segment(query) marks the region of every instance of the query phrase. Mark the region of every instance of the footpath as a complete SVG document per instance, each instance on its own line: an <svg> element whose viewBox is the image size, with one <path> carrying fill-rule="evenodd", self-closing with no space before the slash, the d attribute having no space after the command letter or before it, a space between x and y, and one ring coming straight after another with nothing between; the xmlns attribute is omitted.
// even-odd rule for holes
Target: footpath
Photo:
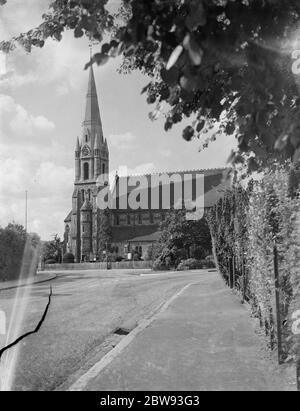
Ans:
<svg viewBox="0 0 300 411"><path fill-rule="evenodd" d="M73 384L69 389L89 391L124 390L128 391L141 390L162 391L160 390L227 391L276 391L295 390L295 386L286 377L286 369L278 366L266 348L262 339L255 331L255 321L250 318L249 309L240 302L240 298L228 288L216 272L201 271L193 283L189 283L150 319L145 320L121 340L119 344Z"/></svg>

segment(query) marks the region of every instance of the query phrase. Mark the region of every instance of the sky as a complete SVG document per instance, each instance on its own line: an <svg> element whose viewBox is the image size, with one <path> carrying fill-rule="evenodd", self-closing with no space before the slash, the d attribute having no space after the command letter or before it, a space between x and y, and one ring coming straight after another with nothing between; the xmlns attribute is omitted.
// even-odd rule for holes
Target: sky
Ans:
<svg viewBox="0 0 300 411"><path fill-rule="evenodd" d="M49 240L55 234L63 235L63 220L70 211L74 180L74 153L76 137L81 135L81 124L83 120L85 98L89 72L82 70L89 57L88 39L74 39L72 32L66 32L61 42L49 40L43 49L35 49L29 54L19 48L6 57L0 54L0 227L12 221L25 225L25 191L28 190L28 231L38 233L43 240ZM104 66L94 68L104 135L107 139L110 152L110 170L126 166L131 173L170 171L224 167L234 143L234 137L222 135L204 151L198 152L202 141L185 142L181 136L183 123L165 133L163 126L163 117L153 122L148 117L151 108L140 93L148 79L138 72L123 76L117 72L121 59L114 59ZM40 23L42 13L46 11L50 0L9 0L6 6L0 8L0 41L30 29Z"/></svg>

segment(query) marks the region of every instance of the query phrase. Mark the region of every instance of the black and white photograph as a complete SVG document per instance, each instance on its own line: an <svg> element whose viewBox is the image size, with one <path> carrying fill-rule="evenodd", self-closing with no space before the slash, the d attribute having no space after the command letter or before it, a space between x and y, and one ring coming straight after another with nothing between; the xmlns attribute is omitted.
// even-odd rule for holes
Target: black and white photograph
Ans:
<svg viewBox="0 0 300 411"><path fill-rule="evenodd" d="M300 2L296 0L0 0L0 392L34 391L87 392L86 409L187 406L199 408L203 405L202 393L213 391L300 391ZM71 393L69 406L77 403Z"/></svg>

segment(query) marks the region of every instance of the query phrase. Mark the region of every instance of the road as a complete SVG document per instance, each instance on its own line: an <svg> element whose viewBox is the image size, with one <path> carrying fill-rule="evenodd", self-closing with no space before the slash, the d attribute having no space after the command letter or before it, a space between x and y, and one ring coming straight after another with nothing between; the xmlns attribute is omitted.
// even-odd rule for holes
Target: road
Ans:
<svg viewBox="0 0 300 411"><path fill-rule="evenodd" d="M143 274L141 270L123 270L97 271L90 271L58 273L58 277L52 281L53 293L51 305L46 319L38 333L30 336L20 343L18 348L19 352L12 390L46 390L65 389L120 341L122 336L115 332L119 327L129 331L136 327L139 321L150 315L163 303L188 283L196 282L202 272L185 272L175 273ZM28 294L27 305L21 326L20 333L33 329L39 321L47 303L50 283L42 283L31 286L21 292ZM17 290L0 291L0 309L6 313L8 320L11 316Z"/></svg>

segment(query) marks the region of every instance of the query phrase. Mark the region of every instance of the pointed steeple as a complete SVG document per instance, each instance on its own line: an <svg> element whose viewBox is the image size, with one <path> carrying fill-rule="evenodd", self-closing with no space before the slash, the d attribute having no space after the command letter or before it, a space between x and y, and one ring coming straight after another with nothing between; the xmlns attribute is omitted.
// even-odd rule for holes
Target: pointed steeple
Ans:
<svg viewBox="0 0 300 411"><path fill-rule="evenodd" d="M91 140L91 147L93 147L96 134L100 137L100 142L103 143L103 135L102 126L99 107L95 80L94 73L92 65L91 65L89 74L88 87L86 98L85 118L83 122L84 134L86 134L86 130L90 130Z"/></svg>

